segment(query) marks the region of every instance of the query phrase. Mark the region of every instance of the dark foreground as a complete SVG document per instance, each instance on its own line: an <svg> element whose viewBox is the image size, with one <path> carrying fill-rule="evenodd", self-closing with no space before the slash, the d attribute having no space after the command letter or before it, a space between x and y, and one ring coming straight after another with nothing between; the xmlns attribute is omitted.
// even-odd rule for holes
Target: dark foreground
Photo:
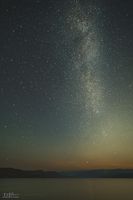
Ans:
<svg viewBox="0 0 133 200"><path fill-rule="evenodd" d="M15 199L15 196L17 199L26 200L133 200L133 179L90 179L78 179L80 178L72 179L55 179L57 178L51 179L47 178L43 179L38 179L40 178L34 179L17 178L15 179L0 179L0 199L5 196L5 197L9 197L5 199Z"/></svg>

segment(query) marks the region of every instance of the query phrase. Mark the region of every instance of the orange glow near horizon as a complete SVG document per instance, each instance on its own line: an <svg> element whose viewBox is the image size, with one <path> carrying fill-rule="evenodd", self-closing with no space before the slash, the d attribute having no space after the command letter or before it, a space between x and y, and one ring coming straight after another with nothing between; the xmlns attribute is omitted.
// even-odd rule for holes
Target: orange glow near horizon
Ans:
<svg viewBox="0 0 133 200"><path fill-rule="evenodd" d="M57 171L78 170L103 169L133 169L133 162L116 162L106 161L102 162L98 162L80 161L82 162L74 161L68 161L58 160L58 161L48 162L43 164L42 162L38 163L32 162L34 163L29 162L15 163L11 166L7 166L9 167L21 169L30 170L37 170L52 171L56 170ZM4 167L6 166L1 166Z"/></svg>

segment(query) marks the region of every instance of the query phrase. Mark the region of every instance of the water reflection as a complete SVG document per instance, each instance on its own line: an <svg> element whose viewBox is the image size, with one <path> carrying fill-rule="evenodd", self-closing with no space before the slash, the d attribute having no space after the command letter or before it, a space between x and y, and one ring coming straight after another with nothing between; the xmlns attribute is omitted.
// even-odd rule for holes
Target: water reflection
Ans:
<svg viewBox="0 0 133 200"><path fill-rule="evenodd" d="M17 194L19 198L17 199L28 200L82 200L133 200L133 179L1 179L0 182L0 196L1 198L4 193L12 193ZM6 199L14 199L10 197Z"/></svg>

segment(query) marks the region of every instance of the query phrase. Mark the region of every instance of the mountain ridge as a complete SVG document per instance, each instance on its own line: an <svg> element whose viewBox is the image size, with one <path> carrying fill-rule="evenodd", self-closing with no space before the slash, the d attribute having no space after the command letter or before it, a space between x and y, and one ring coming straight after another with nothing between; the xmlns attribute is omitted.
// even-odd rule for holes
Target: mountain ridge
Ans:
<svg viewBox="0 0 133 200"><path fill-rule="evenodd" d="M11 168L0 168L0 178L133 178L133 169L97 169L81 170L73 171L75 170L67 171L53 171L35 170L26 170Z"/></svg>

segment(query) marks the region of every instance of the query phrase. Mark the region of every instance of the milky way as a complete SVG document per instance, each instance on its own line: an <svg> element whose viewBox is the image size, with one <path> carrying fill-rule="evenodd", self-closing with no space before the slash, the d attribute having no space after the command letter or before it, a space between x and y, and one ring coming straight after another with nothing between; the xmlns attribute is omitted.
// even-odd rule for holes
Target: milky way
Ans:
<svg viewBox="0 0 133 200"><path fill-rule="evenodd" d="M102 52L100 52L100 35L97 29L96 24L96 15L93 13L99 11L94 7L90 6L86 13L83 8L77 0L71 10L69 10L67 18L67 22L70 28L69 32L73 33L73 35L71 43L73 44L73 52L72 61L73 59L72 68L76 75L77 81L78 79L80 89L77 98L79 98L79 102L82 103L82 107L84 108L84 112L86 115L86 133L81 133L80 137L88 136L92 134L89 130L91 121L96 118L98 120L94 124L94 126L98 126L99 119L104 111L104 103L105 99L104 94L104 90L105 90L100 72L101 68L100 64L102 57ZM100 129L99 132L100 135ZM73 43L74 40L74 45Z"/></svg>
<svg viewBox="0 0 133 200"><path fill-rule="evenodd" d="M99 71L99 59L100 53L98 37L96 30L96 28L95 19L92 19L96 16L91 16L92 14L91 15L92 9L89 16L89 9L88 12L88 16L85 15L79 3L77 2L73 11L73 15L68 18L70 21L71 30L73 33L76 32L75 35L76 35L74 39L78 38L74 54L74 66L73 66L77 71L81 85L81 90L83 89L85 96L85 103L86 109L90 107L95 114L99 112L102 105L102 101L103 101L102 97L103 95L100 78L98 73Z"/></svg>

